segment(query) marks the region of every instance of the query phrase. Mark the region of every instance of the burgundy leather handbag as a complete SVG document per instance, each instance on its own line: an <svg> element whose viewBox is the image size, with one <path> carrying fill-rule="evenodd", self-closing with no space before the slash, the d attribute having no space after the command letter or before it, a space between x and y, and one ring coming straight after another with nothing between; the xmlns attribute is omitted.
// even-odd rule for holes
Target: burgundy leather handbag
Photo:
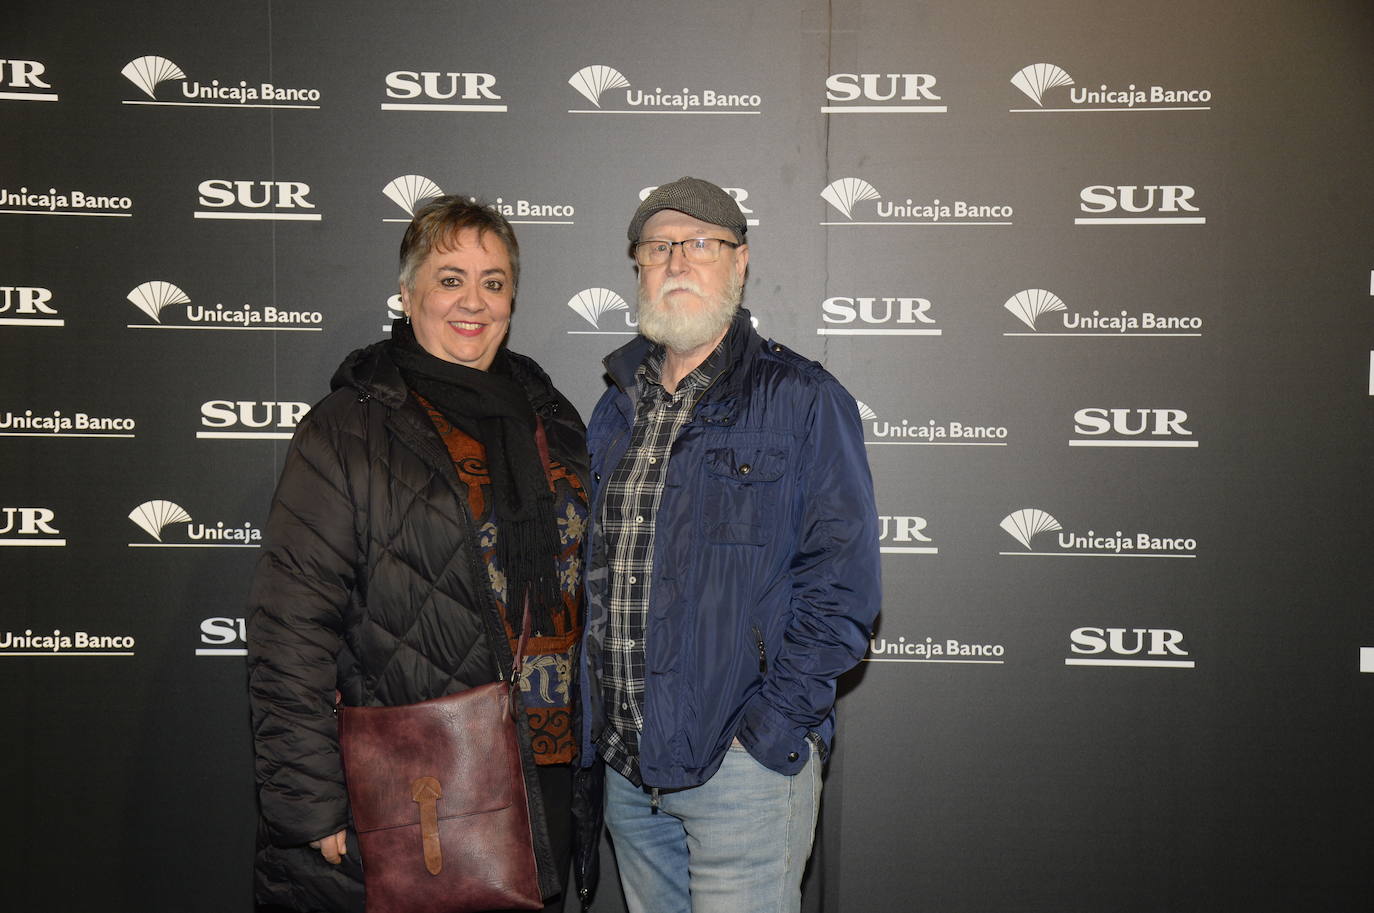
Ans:
<svg viewBox="0 0 1374 913"><path fill-rule="evenodd" d="M542 908L526 791L515 722L519 709L516 692L530 622L527 609L511 681L499 681L417 704L391 707L338 707L339 737L355 829L359 836L368 913L474 913L478 911Z"/></svg>

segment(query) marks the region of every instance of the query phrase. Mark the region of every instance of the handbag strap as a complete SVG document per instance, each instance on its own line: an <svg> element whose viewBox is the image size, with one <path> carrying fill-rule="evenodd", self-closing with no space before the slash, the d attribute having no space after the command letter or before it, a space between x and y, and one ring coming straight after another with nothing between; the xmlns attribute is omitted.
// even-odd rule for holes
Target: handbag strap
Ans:
<svg viewBox="0 0 1374 913"><path fill-rule="evenodd" d="M525 594L521 635L513 659L512 671L508 693L509 697L508 704L510 716L514 720L519 720L520 710L519 693L521 689L521 673L526 645L531 631L531 620L528 591Z"/></svg>

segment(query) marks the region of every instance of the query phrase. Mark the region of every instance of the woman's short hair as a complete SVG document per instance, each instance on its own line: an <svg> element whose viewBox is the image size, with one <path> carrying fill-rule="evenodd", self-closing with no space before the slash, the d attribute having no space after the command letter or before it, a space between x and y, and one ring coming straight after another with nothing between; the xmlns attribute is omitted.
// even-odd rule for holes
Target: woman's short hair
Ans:
<svg viewBox="0 0 1374 913"><path fill-rule="evenodd" d="M399 253L400 283L412 290L416 271L433 250L448 248L460 232L469 229L477 230L479 242L485 243L486 234L491 233L505 244L510 260L512 294L518 289L519 271L519 247L514 231L508 221L489 204L456 195L445 195L430 199L417 210L403 237Z"/></svg>

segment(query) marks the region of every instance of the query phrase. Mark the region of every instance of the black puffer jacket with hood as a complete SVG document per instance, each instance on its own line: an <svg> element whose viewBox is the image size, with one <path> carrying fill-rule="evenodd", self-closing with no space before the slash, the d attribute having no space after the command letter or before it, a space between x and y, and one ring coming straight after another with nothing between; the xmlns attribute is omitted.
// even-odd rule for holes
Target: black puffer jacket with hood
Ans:
<svg viewBox="0 0 1374 913"><path fill-rule="evenodd" d="M345 704L368 706L408 704L453 693L509 675L511 651L476 543L466 495L447 450L388 353L390 342L381 342L349 354L331 381L332 392L303 419L292 442L274 498L250 599L248 622L249 685L260 815L255 884L257 902L302 911L363 911L362 874L341 766L333 707L336 688ZM511 370L545 425L551 456L577 473L588 491L585 429L575 410L532 359L510 353ZM527 726L521 713L522 748L541 885L546 898L558 890ZM348 827L348 853L340 865L330 865L307 843Z"/></svg>

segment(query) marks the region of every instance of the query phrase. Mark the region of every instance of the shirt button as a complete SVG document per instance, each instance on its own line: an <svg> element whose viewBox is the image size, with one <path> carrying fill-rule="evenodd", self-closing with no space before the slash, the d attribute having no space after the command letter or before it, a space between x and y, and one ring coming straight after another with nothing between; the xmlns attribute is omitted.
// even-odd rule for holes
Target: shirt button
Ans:
<svg viewBox="0 0 1374 913"><path fill-rule="evenodd" d="M637 576L631 575L628 579L629 583L633 584L637 583Z"/></svg>
<svg viewBox="0 0 1374 913"><path fill-rule="evenodd" d="M644 519L642 515L638 516L636 516L635 521L637 524L645 522L644 521Z"/></svg>
<svg viewBox="0 0 1374 913"><path fill-rule="evenodd" d="M652 464L656 464L657 460L656 457L649 457L648 459L648 463L652 465Z"/></svg>
<svg viewBox="0 0 1374 913"><path fill-rule="evenodd" d="M628 703L626 702L622 702L620 706L622 710L627 710L628 708ZM794 754L794 758L795 760L795 756Z"/></svg>

